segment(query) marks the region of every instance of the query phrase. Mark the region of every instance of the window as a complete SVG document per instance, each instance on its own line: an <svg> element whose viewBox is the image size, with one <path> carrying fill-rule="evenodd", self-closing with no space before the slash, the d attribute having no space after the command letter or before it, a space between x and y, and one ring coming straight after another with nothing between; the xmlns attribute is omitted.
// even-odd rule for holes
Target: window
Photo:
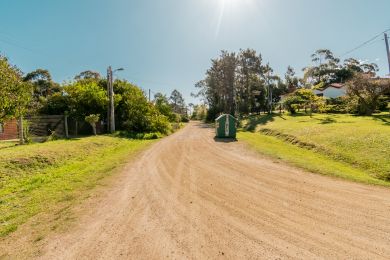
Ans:
<svg viewBox="0 0 390 260"><path fill-rule="evenodd" d="M0 123L0 134L4 133L4 130L3 123Z"/></svg>

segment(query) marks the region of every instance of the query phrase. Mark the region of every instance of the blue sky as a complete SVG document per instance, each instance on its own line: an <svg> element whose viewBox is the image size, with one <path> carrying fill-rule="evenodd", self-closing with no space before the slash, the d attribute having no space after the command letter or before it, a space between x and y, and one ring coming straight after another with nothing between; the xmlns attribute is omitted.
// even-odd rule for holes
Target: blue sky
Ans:
<svg viewBox="0 0 390 260"><path fill-rule="evenodd" d="M301 69L310 64L310 54L320 48L330 48L337 56L342 54L390 27L390 0L384 0L195 0L68 0L64 1L44 0L0 0L0 53L10 58L11 62L26 72L39 68L49 69L56 81L71 80L78 72L89 69L98 71L105 76L106 66L124 67L125 71L118 73L118 77L125 78L146 89L151 88L154 93L160 91L168 94L175 88L182 92L188 102L193 101L189 94L194 91L194 84L203 78L212 58L217 56L221 50L237 51L241 48L252 48L262 53L264 60L269 62L278 74L284 74L288 65L292 66L300 73ZM387 74L387 63L384 42L381 38L343 58L352 56L365 61L375 62L381 67L380 75Z"/></svg>

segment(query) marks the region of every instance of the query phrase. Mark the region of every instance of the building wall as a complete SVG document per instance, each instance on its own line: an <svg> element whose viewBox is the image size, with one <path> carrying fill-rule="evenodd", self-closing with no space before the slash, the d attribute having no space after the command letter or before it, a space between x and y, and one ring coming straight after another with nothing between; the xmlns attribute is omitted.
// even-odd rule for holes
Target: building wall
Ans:
<svg viewBox="0 0 390 260"><path fill-rule="evenodd" d="M339 88L329 87L323 91L324 95L324 97L329 98L335 98L339 97L347 95L346 94L346 92L345 87Z"/></svg>
<svg viewBox="0 0 390 260"><path fill-rule="evenodd" d="M345 87L339 88L329 87L324 90L325 91L318 90L314 90L314 92L317 96L318 95L322 94L324 98L336 98L341 97L346 95L346 91Z"/></svg>
<svg viewBox="0 0 390 260"><path fill-rule="evenodd" d="M17 121L15 120L9 120L11 121L6 121L0 128L0 140L7 140L18 139L18 130Z"/></svg>

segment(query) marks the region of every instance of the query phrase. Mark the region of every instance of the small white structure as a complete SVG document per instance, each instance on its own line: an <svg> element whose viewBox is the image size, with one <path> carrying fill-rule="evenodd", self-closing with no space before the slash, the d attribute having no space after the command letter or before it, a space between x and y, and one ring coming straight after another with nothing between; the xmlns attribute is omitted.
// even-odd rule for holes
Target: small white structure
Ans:
<svg viewBox="0 0 390 260"><path fill-rule="evenodd" d="M346 95L346 88L344 84L337 83L333 83L322 89L318 89L314 90L314 94L326 98L336 98L341 97Z"/></svg>

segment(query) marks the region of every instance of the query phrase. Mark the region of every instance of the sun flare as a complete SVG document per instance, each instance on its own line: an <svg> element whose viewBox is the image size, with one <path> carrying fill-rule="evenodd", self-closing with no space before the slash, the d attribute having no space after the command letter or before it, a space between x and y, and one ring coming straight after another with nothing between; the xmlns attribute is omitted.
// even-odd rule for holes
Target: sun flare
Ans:
<svg viewBox="0 0 390 260"><path fill-rule="evenodd" d="M228 7L237 7L248 4L249 3L253 1L254 0L217 0L221 6L222 5Z"/></svg>
<svg viewBox="0 0 390 260"><path fill-rule="evenodd" d="M254 0L216 0L218 4L218 13L219 11L218 16L216 32L216 37L218 37L221 27L222 22L225 18L224 19L225 16L236 15L241 11L246 8L253 6Z"/></svg>

